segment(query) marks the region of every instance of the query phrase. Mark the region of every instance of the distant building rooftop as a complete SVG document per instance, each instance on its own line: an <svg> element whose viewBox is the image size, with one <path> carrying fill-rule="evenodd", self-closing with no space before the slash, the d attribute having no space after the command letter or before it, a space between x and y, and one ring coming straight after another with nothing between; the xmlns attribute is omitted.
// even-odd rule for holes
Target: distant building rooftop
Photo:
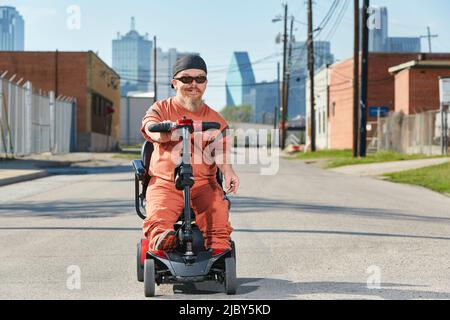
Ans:
<svg viewBox="0 0 450 320"><path fill-rule="evenodd" d="M132 92L128 92L127 97L134 98L147 98L154 99L155 95L154 92L140 92L134 91Z"/></svg>
<svg viewBox="0 0 450 320"><path fill-rule="evenodd" d="M417 68L450 68L450 60L426 60L422 61L418 60L413 60L390 68L389 67L389 72L393 74L401 71L406 69Z"/></svg>

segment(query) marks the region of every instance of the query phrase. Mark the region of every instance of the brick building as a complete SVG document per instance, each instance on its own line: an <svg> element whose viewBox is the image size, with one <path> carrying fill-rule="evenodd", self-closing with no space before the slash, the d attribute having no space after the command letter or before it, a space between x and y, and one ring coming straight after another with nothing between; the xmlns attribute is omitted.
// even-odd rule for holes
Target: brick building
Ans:
<svg viewBox="0 0 450 320"><path fill-rule="evenodd" d="M118 144L120 131L120 79L118 74L91 51L85 52L18 52L2 51L0 55L0 74L7 72L8 78L15 74L17 79L23 79L32 83L34 87L47 92L54 91L56 96L70 96L77 98L77 151L103 151L110 150Z"/></svg>
<svg viewBox="0 0 450 320"><path fill-rule="evenodd" d="M353 143L353 57L334 64L330 66L329 85L329 122L330 148L335 149L352 149ZM368 84L368 92L367 111L371 107L385 107L394 112L396 100L401 102L403 90L399 87L396 93L395 77L389 72L389 68L394 67L415 59L423 61L443 61L450 60L450 54L438 54L392 53L369 53ZM376 132L376 117L371 117L368 111L367 120L370 128L367 132L368 146L373 138L372 137ZM435 94L427 92L426 94ZM399 85L404 85L399 82Z"/></svg>
<svg viewBox="0 0 450 320"><path fill-rule="evenodd" d="M427 60L423 61L415 60L404 63L389 69L389 72L395 76L395 111L407 114L412 114L419 113L430 110L439 110L440 106L439 95L439 77L446 77L450 76L450 59L446 61L431 61Z"/></svg>

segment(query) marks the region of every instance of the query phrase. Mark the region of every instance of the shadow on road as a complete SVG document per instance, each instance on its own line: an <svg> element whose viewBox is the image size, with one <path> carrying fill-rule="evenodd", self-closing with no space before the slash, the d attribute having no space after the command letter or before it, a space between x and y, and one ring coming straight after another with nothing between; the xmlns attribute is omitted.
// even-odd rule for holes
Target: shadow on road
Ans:
<svg viewBox="0 0 450 320"><path fill-rule="evenodd" d="M450 237L424 236L401 234L376 233L341 231L327 230L300 230L278 229L238 229L234 229L234 233L282 233L326 235L358 236L377 237L411 238L434 240L450 240ZM123 232L127 232L131 231L134 232L143 230L139 227L67 227L58 227L0 227L0 230L21 231L47 231L51 230L66 231L102 231Z"/></svg>
<svg viewBox="0 0 450 320"><path fill-rule="evenodd" d="M6 159L0 158L0 169L20 169L18 170L26 169L34 169L60 167L69 167L72 163L69 161L56 161L48 160L26 159Z"/></svg>
<svg viewBox="0 0 450 320"><path fill-rule="evenodd" d="M66 219L75 219L98 218L112 217L124 215L134 214L134 203L132 200L128 201L120 200L93 200L85 201L81 200L82 202L63 201L37 202L25 202L3 203L0 208L0 216L7 217L7 216L22 217L46 217Z"/></svg>
<svg viewBox="0 0 450 320"><path fill-rule="evenodd" d="M450 240L450 237L426 236L413 235L401 234L379 233L358 232L346 231L322 230L300 230L278 229L235 229L234 232L253 233L283 233L306 234L316 234L331 235L356 236L379 237L388 237L411 238L423 239L440 240Z"/></svg>
<svg viewBox="0 0 450 320"><path fill-rule="evenodd" d="M25 231L52 231L56 230L61 231L112 231L127 232L131 231L135 232L138 231L142 231L142 228L118 227L0 227L0 230Z"/></svg>
<svg viewBox="0 0 450 320"><path fill-rule="evenodd" d="M48 172L53 175L73 175L94 174L103 174L126 173L130 173L130 178L134 178L132 166L128 165L118 164L119 165L101 166L73 166L66 168L52 168L48 169Z"/></svg>
<svg viewBox="0 0 450 320"><path fill-rule="evenodd" d="M392 283L381 283L380 289L369 289L366 283L344 282L295 282L281 279L263 278L238 278L239 285L235 298L242 298L286 299L302 299L302 296L311 295L318 295L314 297L304 297L310 299L335 299L336 295L340 299L346 299L345 295L350 299L392 299L397 300L420 299L450 299L450 293L443 292L421 291L427 286ZM201 295L211 295L214 299L224 295L224 291L223 286L213 281L194 284L177 284L173 286L174 295L187 295L187 298L196 298L188 296ZM231 299L234 296L224 296Z"/></svg>
<svg viewBox="0 0 450 320"><path fill-rule="evenodd" d="M410 220L427 222L450 223L450 217L442 217L419 215L410 214L396 210L389 210L377 208L364 208L341 206L335 206L315 204L311 204L291 201L286 201L275 199L268 199L256 197L231 197L232 206L231 213L238 213L263 212L276 209L283 210L289 210L301 213L328 214L355 216L376 219Z"/></svg>

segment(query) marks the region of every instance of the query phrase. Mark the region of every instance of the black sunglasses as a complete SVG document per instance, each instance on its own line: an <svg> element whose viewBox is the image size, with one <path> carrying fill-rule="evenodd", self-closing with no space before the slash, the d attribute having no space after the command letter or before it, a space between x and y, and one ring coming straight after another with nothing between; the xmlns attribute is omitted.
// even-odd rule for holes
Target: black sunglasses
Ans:
<svg viewBox="0 0 450 320"><path fill-rule="evenodd" d="M195 77L189 76L183 76L179 78L173 78L176 80L180 81L184 84L192 84L195 79L196 83L201 84L205 83L207 81L207 77L205 76L199 76Z"/></svg>

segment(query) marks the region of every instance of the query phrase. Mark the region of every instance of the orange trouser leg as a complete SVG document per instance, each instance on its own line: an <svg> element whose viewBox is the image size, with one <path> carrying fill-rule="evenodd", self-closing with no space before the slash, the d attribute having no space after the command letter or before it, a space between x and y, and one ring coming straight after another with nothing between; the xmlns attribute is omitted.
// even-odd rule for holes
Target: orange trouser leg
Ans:
<svg viewBox="0 0 450 320"><path fill-rule="evenodd" d="M228 205L228 201L224 199L224 195L221 188L215 180L205 181L196 182L191 190L191 205L196 215L196 222L204 237L206 248L221 249L226 249L230 248L230 235L233 230L229 222ZM144 236L150 240L149 247L154 248L159 235L168 229L172 229L183 211L184 203L183 192L176 189L173 182L153 177L150 181L146 196L147 204L146 208L147 216L143 224L143 228Z"/></svg>
<svg viewBox="0 0 450 320"><path fill-rule="evenodd" d="M196 222L203 234L206 248L221 249L229 249L230 247L231 234L233 230L229 222L228 201L224 199L224 194L222 189L214 179L206 183L202 182L194 186L192 190L192 206L196 214Z"/></svg>
<svg viewBox="0 0 450 320"><path fill-rule="evenodd" d="M183 192L176 189L173 182L154 177L150 180L146 195L146 209L147 217L144 221L143 228L144 237L150 240L149 243L149 248L154 248L159 235L168 229L172 229L178 218L182 212L184 204Z"/></svg>

